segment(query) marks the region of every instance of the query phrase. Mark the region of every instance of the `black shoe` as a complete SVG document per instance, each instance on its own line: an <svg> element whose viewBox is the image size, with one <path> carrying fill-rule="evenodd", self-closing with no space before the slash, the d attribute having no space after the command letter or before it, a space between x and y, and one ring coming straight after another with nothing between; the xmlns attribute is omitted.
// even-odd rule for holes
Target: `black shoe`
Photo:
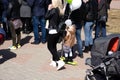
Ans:
<svg viewBox="0 0 120 80"><path fill-rule="evenodd" d="M88 53L90 48L88 47L90 46L85 46L85 50L84 48L83 52Z"/></svg>
<svg viewBox="0 0 120 80"><path fill-rule="evenodd" d="M91 51L93 45L89 45L89 51Z"/></svg>
<svg viewBox="0 0 120 80"><path fill-rule="evenodd" d="M47 41L42 41L42 44L45 44L46 42Z"/></svg>
<svg viewBox="0 0 120 80"><path fill-rule="evenodd" d="M81 58L84 58L83 54L81 54L77 55Z"/></svg>
<svg viewBox="0 0 120 80"><path fill-rule="evenodd" d="M40 43L40 41L33 41L35 42L31 42L31 44L35 44L36 45Z"/></svg>

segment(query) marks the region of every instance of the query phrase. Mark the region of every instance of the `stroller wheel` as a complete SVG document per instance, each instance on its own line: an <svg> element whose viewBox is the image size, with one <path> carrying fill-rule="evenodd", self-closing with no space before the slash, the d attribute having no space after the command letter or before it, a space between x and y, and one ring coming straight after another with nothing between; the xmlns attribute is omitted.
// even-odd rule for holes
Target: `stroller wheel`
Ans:
<svg viewBox="0 0 120 80"><path fill-rule="evenodd" d="M85 78L85 80L96 80L94 76L92 76L86 75Z"/></svg>

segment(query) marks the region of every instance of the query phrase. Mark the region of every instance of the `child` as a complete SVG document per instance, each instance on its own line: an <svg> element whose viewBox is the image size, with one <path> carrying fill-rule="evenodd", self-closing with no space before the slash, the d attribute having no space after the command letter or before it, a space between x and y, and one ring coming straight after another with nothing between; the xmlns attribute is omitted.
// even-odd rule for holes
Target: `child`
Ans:
<svg viewBox="0 0 120 80"><path fill-rule="evenodd" d="M72 50L73 45L74 47L75 39L75 34L76 30L75 25L70 25L71 22L69 22L69 26L68 24L65 31L66 31L66 36L64 37L63 48L64 55L65 59L65 62L69 64L73 64L72 55L73 57ZM66 23L66 22L65 21L65 23Z"/></svg>
<svg viewBox="0 0 120 80"><path fill-rule="evenodd" d="M22 23L20 19L20 2L17 0L11 0L11 3L12 7L10 13L10 19L9 24L12 37L12 46L8 47L11 49L16 49L21 47L20 43L21 37L21 32L20 34L21 31Z"/></svg>

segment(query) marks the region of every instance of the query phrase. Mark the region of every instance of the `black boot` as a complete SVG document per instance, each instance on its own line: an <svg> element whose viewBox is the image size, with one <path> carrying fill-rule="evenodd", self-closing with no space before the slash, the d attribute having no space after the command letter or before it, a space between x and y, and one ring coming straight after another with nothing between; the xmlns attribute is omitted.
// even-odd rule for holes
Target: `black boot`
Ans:
<svg viewBox="0 0 120 80"><path fill-rule="evenodd" d="M85 50L84 48L83 52L88 53L89 51L89 46L85 46Z"/></svg>
<svg viewBox="0 0 120 80"><path fill-rule="evenodd" d="M89 45L89 51L91 51L93 45Z"/></svg>

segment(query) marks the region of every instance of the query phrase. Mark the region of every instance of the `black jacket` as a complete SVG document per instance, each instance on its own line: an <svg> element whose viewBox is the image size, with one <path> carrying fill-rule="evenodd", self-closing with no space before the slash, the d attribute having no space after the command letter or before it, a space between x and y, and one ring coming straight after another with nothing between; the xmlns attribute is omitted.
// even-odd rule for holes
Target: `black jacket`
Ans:
<svg viewBox="0 0 120 80"><path fill-rule="evenodd" d="M47 11L46 16L45 14L45 19L48 20L49 20L49 28L52 29L58 29L58 27L60 20L60 14L59 16L60 13L59 8L54 8L52 9Z"/></svg>
<svg viewBox="0 0 120 80"><path fill-rule="evenodd" d="M12 7L10 11L10 16L9 16L11 20L12 18L12 20L20 18L20 8L21 4L17 1L19 0L12 0L10 1L12 5Z"/></svg>
<svg viewBox="0 0 120 80"><path fill-rule="evenodd" d="M88 21L93 21L97 19L97 10L98 8L97 7L98 3L97 5L97 0L89 0L89 1L85 3L86 11L86 15L85 20Z"/></svg>
<svg viewBox="0 0 120 80"><path fill-rule="evenodd" d="M101 17L106 16L107 19L108 17L108 5L107 0L101 0L98 4L98 21Z"/></svg>

